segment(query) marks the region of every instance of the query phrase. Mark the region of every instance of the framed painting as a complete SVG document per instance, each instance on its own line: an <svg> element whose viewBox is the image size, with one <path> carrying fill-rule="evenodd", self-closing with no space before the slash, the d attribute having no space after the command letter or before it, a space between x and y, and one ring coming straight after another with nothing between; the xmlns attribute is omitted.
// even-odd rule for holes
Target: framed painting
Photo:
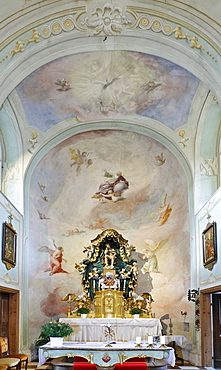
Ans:
<svg viewBox="0 0 221 370"><path fill-rule="evenodd" d="M217 223L214 222L207 224L207 226L205 230L204 230L202 234L203 248L203 261L204 267L210 269L208 270L212 270L213 266L217 261L217 241L216 228L216 224Z"/></svg>
<svg viewBox="0 0 221 370"><path fill-rule="evenodd" d="M13 227L11 223L4 222L3 224L2 235L2 262L5 263L6 267L8 270L16 266L16 256L17 238L17 234Z"/></svg>

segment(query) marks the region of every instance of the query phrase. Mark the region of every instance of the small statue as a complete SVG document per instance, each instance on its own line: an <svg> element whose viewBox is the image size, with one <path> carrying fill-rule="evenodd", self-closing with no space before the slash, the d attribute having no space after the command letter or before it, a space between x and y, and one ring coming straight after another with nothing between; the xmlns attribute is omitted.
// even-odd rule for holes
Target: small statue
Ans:
<svg viewBox="0 0 221 370"><path fill-rule="evenodd" d="M114 248L111 248L109 244L107 244L106 247L104 254L104 259L105 267L108 268L108 266L111 270L112 269L114 268L114 264L116 257L116 252Z"/></svg>

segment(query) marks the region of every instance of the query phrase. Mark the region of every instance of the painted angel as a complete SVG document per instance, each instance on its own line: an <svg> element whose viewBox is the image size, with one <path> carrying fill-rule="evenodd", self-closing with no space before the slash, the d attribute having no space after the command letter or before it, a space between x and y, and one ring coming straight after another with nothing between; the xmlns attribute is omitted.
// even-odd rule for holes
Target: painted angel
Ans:
<svg viewBox="0 0 221 370"><path fill-rule="evenodd" d="M61 246L56 246L55 242L53 242L54 249L50 249L49 247L45 246L43 246L38 249L38 251L43 252L49 253L50 258L49 259L49 268L44 272L50 271L50 275L53 275L57 273L69 273L62 268L62 263L63 261L67 262L67 260L63 258L63 254L64 248Z"/></svg>
<svg viewBox="0 0 221 370"><path fill-rule="evenodd" d="M147 246L147 248L142 251L143 253L143 255L138 255L144 262L145 260L145 262L141 269L142 274L153 272L159 273L160 272L158 268L158 261L155 252L159 246L161 242L157 243L154 247L154 242L151 240L146 240L145 243Z"/></svg>
<svg viewBox="0 0 221 370"><path fill-rule="evenodd" d="M85 164L87 169L91 164L92 166L93 162L94 161L90 158L91 153L89 153L85 152L85 151L81 153L79 149L76 150L72 148L69 148L69 151L71 155L71 160L73 160L74 161L70 164L70 168L71 167L75 165L77 166L77 170L76 168L77 173L79 173L82 165Z"/></svg>

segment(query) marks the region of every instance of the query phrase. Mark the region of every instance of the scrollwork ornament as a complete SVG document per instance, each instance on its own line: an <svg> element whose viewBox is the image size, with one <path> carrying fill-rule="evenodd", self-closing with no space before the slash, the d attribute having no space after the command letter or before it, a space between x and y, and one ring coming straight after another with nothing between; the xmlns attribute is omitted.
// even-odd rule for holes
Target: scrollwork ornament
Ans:
<svg viewBox="0 0 221 370"><path fill-rule="evenodd" d="M173 31L171 25L167 23L168 24L164 24L162 20L158 18L152 18L152 19L147 15L141 15L137 20L135 27L137 26L142 29L145 30L151 29L153 31L159 33L157 32L161 32L167 36L171 35Z"/></svg>
<svg viewBox="0 0 221 370"><path fill-rule="evenodd" d="M150 19L148 16L142 16L140 19L139 23L139 27L142 29L146 29L150 28L150 22L151 24Z"/></svg>
<svg viewBox="0 0 221 370"><path fill-rule="evenodd" d="M62 31L62 22L58 20L54 20L56 21L53 21L51 25L52 31L54 35L60 34Z"/></svg>
<svg viewBox="0 0 221 370"><path fill-rule="evenodd" d="M23 52L24 52L28 44L33 42L38 43L40 40L40 36L41 36L36 27L32 31L31 36L26 38L22 40L17 40L15 43L15 47L10 50L10 51L0 62L1 63L11 56L12 57L16 54Z"/></svg>

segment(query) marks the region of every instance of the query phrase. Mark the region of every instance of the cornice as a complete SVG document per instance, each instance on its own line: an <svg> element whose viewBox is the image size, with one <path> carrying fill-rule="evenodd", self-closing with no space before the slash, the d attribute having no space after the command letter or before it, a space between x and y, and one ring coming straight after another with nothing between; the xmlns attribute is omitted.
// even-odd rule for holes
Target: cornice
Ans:
<svg viewBox="0 0 221 370"><path fill-rule="evenodd" d="M167 14L163 12L150 9L142 8L141 7L129 6L128 11L129 9L134 12L139 13L147 13L150 15L161 18L167 21L169 21L184 27L190 31L197 34L200 37L206 41L220 54L221 54L221 48L214 42L212 38L208 37L205 33L194 25L177 17Z"/></svg>
<svg viewBox="0 0 221 370"><path fill-rule="evenodd" d="M210 37L201 29L195 25L182 19L185 15L171 15L162 11L152 9L148 9L145 7L130 5L126 6L126 11L133 12L138 14L142 14L140 13L151 15L174 23L184 27L190 31L196 34L204 40L220 54L221 54L221 49L214 40ZM54 12L42 17L38 15L39 18L28 23L23 27L14 32L4 40L1 44L0 51L4 49L8 45L15 40L28 31L32 29L40 26L49 21L55 20L62 17L69 15L73 15L80 12L87 12L87 8L84 4L84 6L73 7L59 11ZM13 29L13 22L18 21L21 25L21 19L28 15L30 20L30 15L39 9L35 6L31 6L27 7L21 11L13 14L4 21L9 21L2 26L2 30L6 29L10 23L10 29ZM219 27L218 23L203 13L197 10L197 14L203 15L204 17L209 18L207 22L201 17L194 15L194 16L210 28L211 28L220 35L217 29L211 25L212 20ZM40 9L42 9L45 7L51 7L56 4L61 2L61 0L53 0L50 4L43 2L43 4L41 3ZM191 9L196 9L189 5L185 5L191 10L185 10L184 12L192 15ZM183 11L183 9L173 5L169 4L167 6L175 9L179 9ZM154 0L154 3L162 3L162 0ZM177 3L184 4L179 1L175 1Z"/></svg>
<svg viewBox="0 0 221 370"><path fill-rule="evenodd" d="M200 29L182 19L178 19L171 15L167 15L161 12L133 6L127 7L123 10L119 7L115 7L111 4L107 3L100 7L96 7L88 11L87 7L83 6L60 11L35 20L10 36L11 38L15 38L16 42L12 42L4 51L1 56L0 63L4 69L11 62L13 56L13 64L16 60L16 55L20 54L26 51L33 53L30 48L34 48L36 44L53 37L53 44L56 44L56 36L64 34L63 42L67 37L70 39L90 37L94 38L97 36L133 36L151 39L160 40L165 44L176 44L178 49L183 48L191 48L201 59L202 57L208 62L208 55L216 65L215 70L219 69L218 59L221 54L221 49L213 40ZM6 38L5 43L10 40ZM48 45L44 42L44 47ZM161 33L161 36L157 36Z"/></svg>
<svg viewBox="0 0 221 370"><path fill-rule="evenodd" d="M165 0L152 0L154 3L159 4L162 8L162 5L167 7L168 8L172 8L189 14L191 16L189 17L194 17L199 20L206 24L216 32L221 35L221 33L216 29L221 27L220 23L214 19L210 17L207 13L205 13L198 8L197 8L182 1L176 0L170 0L174 2L174 4L168 3L168 1L165 5ZM217 27L218 28L213 27L212 24L213 22ZM206 22L205 19L209 19ZM185 14L182 15L185 16Z"/></svg>
<svg viewBox="0 0 221 370"><path fill-rule="evenodd" d="M55 20L61 17L63 17L72 14L72 15L76 13L81 11L85 11L86 13L86 8L84 5L83 7L73 8L57 12L54 12L54 13L38 19L27 24L23 27L18 30L5 39L1 44L0 49L0 51L4 49L5 47L18 38L25 33L33 29L34 28L38 27L49 21Z"/></svg>

